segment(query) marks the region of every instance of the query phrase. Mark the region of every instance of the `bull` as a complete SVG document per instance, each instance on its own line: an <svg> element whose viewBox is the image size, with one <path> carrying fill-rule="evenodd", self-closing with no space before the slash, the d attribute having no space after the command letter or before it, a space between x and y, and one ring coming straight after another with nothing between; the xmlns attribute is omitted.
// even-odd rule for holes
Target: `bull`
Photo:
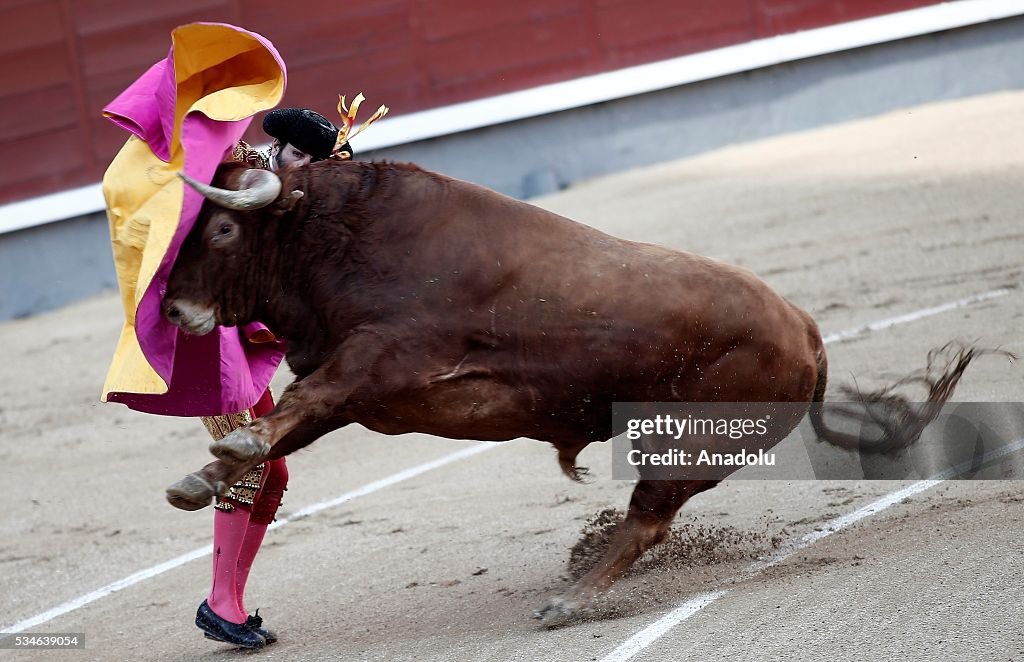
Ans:
<svg viewBox="0 0 1024 662"><path fill-rule="evenodd" d="M296 376L270 414L210 445L216 460L168 488L168 501L185 510L201 509L257 463L287 455L352 422L383 434L425 433L449 438L500 441L526 436L553 444L562 472L578 481L577 454L591 443L611 438L613 402L748 402L805 403L819 437L848 448L857 441L827 426L821 416L828 362L815 320L748 271L693 254L617 238L537 207L409 164L326 161L278 174L234 164L221 165L211 186L185 178L207 200L174 265L163 304L165 318L189 334L206 334L216 326L260 321L287 341L286 360ZM581 609L625 573L642 553L665 538L675 514L690 497L714 486L718 480L641 480L634 487L626 517L600 561L564 594L551 599L537 614L547 622L559 621ZM950 394L975 351L967 348L929 383L931 409L916 417L897 411L878 451L910 444ZM791 420L776 431L778 441L797 424Z"/></svg>

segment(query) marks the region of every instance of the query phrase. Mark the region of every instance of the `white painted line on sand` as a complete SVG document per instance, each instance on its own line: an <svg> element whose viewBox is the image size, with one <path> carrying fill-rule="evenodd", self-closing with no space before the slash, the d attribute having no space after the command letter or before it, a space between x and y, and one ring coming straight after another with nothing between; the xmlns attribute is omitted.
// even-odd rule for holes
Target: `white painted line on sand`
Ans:
<svg viewBox="0 0 1024 662"><path fill-rule="evenodd" d="M206 545L159 564L135 573L53 608L0 630L0 635L23 632L60 616L76 610L109 595L211 554L213 545ZM268 529L274 529L324 510L372 493L457 461L477 455L497 447L497 443L481 442L476 445L445 455L435 460L409 468L345 493L335 498L310 505L287 517L273 523Z"/></svg>
<svg viewBox="0 0 1024 662"><path fill-rule="evenodd" d="M194 550L149 568L140 571L34 616L23 620L0 630L0 634L11 634L25 631L85 606L102 598L213 553L211 544ZM456 461L474 456L497 447L497 443L481 443L441 457L433 461L409 468L345 493L337 497L310 505L272 524L270 528L274 529L360 497L367 495ZM824 341L829 343L902 324L1007 294L1013 290L1004 288L978 294L938 306L927 308L827 336ZM694 613L701 610L702 606L695 608Z"/></svg>
<svg viewBox="0 0 1024 662"><path fill-rule="evenodd" d="M22 632L87 605L106 596L129 587L212 553L212 544L184 554L154 566L140 571L27 619L18 622L11 626L0 631L0 635Z"/></svg>
<svg viewBox="0 0 1024 662"><path fill-rule="evenodd" d="M280 519L269 526L268 530L275 529L297 520L305 518L315 514L412 478L459 460L474 456L498 447L498 442L478 442L478 444L441 457L433 461L414 466L345 493L335 498L310 505L285 518Z"/></svg>
<svg viewBox="0 0 1024 662"><path fill-rule="evenodd" d="M706 606L726 593L725 588L715 591L699 594L686 601L650 625L635 634L605 657L601 662L610 662L622 660L628 660L649 646L679 623L700 611Z"/></svg>
<svg viewBox="0 0 1024 662"><path fill-rule="evenodd" d="M869 333L916 321L925 318L1010 294L1015 289L1007 288L1000 288L962 298L958 300L884 319L859 327L830 334L823 337L823 342L827 344L843 341Z"/></svg>
<svg viewBox="0 0 1024 662"><path fill-rule="evenodd" d="M690 618L730 591L728 587L756 576L821 540L858 522L881 512L910 497L930 489L943 482L966 471L986 465L1005 456L1024 449L1024 439L1019 439L1004 446L984 454L979 460L971 460L944 471L929 479L918 481L886 495L852 512L829 521L819 529L791 541L766 559L755 562L738 575L722 582L716 590L700 594L687 600L632 636L603 658L600 662L624 662L634 657L670 631L677 625Z"/></svg>

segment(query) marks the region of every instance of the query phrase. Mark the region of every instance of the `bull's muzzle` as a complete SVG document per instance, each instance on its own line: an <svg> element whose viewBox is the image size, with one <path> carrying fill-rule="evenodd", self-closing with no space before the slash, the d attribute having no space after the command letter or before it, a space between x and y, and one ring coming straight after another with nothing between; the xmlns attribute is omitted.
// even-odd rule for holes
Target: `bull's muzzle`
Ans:
<svg viewBox="0 0 1024 662"><path fill-rule="evenodd" d="M216 325L215 311L210 307L179 299L165 299L162 305L162 312L167 320L190 335L204 335L210 333Z"/></svg>

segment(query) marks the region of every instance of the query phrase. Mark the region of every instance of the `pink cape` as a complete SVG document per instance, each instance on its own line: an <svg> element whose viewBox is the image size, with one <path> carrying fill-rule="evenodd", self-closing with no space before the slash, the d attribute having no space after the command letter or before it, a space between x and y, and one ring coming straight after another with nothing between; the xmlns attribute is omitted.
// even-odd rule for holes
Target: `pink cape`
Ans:
<svg viewBox="0 0 1024 662"><path fill-rule="evenodd" d="M160 307L171 269L184 240L196 221L203 198L189 187L185 187L182 209L173 238L150 285L144 293L136 313L136 335L145 358L169 387L164 395L110 392L106 398L143 412L180 416L206 416L237 412L252 407L264 393L284 355L284 342L253 343L238 327L219 327L204 337L187 336L163 318ZM104 109L112 121L147 143L155 155L165 162L170 160L177 90L173 46L168 57L154 65ZM200 182L210 182L217 167L242 136L253 118L229 122L213 120L199 112L189 112L182 121L180 142L185 155L183 171ZM285 72L285 65L273 45L261 36L224 23L220 25L252 36L268 50Z"/></svg>

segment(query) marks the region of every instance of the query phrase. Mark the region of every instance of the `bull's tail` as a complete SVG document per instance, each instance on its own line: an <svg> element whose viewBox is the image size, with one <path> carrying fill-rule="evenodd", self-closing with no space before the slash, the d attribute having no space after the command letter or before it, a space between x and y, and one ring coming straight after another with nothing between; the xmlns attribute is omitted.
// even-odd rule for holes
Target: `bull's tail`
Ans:
<svg viewBox="0 0 1024 662"><path fill-rule="evenodd" d="M823 350L819 353L818 378L809 412L812 425L819 439L845 449L874 454L894 453L915 443L923 431L939 414L942 406L951 396L968 365L977 357L990 353L999 353L1014 358L1012 354L1001 350L983 349L957 342L951 342L928 353L928 368L903 378L889 387L865 393L855 388L843 387L843 397L859 405L853 407L833 406L829 411L876 426L881 431L877 438L869 440L858 434L848 433L829 427L824 420L824 401L827 382L827 359ZM896 388L919 383L928 390L925 401L916 404L908 397L895 393Z"/></svg>

